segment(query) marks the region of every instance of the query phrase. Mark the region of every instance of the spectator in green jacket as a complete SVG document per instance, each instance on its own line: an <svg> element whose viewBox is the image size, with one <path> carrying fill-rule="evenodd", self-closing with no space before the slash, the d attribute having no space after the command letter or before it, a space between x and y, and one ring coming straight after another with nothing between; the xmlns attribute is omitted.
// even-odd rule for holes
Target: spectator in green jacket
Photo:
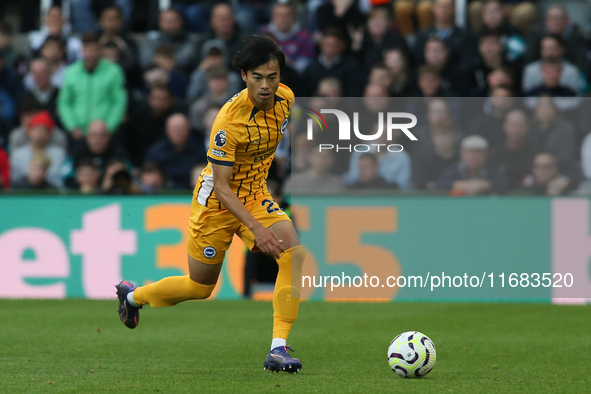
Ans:
<svg viewBox="0 0 591 394"><path fill-rule="evenodd" d="M113 133L118 129L127 108L127 94L125 88L125 79L124 74L120 66L107 60L101 58L102 49L98 37L95 33L89 33L82 36L84 58L68 67L65 73L63 84L58 97L58 112L65 129L70 132L75 141L80 141L87 132L88 125L94 120L99 119L103 120L107 126L109 132Z"/></svg>

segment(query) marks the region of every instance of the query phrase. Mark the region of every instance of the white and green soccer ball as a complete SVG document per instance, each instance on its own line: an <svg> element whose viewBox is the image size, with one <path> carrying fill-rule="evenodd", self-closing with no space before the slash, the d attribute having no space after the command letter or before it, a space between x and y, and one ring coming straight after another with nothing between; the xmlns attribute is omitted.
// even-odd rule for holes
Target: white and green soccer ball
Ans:
<svg viewBox="0 0 591 394"><path fill-rule="evenodd" d="M404 378L419 378L423 377L431 371L436 361L436 352L434 344L427 336L417 331L409 331L400 334L393 339L388 348L388 362L393 371L398 375Z"/></svg>

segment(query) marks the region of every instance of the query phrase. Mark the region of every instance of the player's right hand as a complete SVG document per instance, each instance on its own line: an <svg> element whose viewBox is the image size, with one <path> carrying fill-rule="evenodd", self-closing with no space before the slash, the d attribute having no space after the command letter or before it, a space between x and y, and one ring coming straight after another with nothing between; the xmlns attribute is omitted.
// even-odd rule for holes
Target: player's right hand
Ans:
<svg viewBox="0 0 591 394"><path fill-rule="evenodd" d="M262 225L258 228L252 231L255 239L255 244L262 252L270 255L276 259L285 251L285 247L283 245L283 240L280 240L272 231Z"/></svg>

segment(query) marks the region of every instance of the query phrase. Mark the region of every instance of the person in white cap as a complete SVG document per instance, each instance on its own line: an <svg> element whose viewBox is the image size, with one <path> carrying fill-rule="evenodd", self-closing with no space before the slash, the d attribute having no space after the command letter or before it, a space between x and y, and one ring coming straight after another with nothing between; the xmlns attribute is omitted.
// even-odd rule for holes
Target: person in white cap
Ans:
<svg viewBox="0 0 591 394"><path fill-rule="evenodd" d="M471 135L463 139L461 143L460 159L458 163L445 170L438 180L437 185L437 189L450 191L455 194L466 195L484 195L496 193L497 194L503 193L507 187L507 181L504 175L494 166L487 162L488 154L488 142L483 137L476 135Z"/></svg>

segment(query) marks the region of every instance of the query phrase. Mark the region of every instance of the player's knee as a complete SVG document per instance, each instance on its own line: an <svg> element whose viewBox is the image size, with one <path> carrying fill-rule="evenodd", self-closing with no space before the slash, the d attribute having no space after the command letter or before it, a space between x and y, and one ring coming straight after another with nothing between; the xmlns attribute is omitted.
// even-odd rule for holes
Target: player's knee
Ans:
<svg viewBox="0 0 591 394"><path fill-rule="evenodd" d="M195 300L202 299L206 299L210 297L215 287L215 284L211 285L204 285L190 280L191 284L190 289L190 298Z"/></svg>
<svg viewBox="0 0 591 394"><path fill-rule="evenodd" d="M212 293L212 291L207 291L205 292L195 292L194 295L194 299L199 300L206 299L210 297Z"/></svg>
<svg viewBox="0 0 591 394"><path fill-rule="evenodd" d="M292 254L291 259L292 267L292 271L295 272L301 273L301 271L306 255L306 250L304 246L300 245L299 245L292 248Z"/></svg>
<svg viewBox="0 0 591 394"><path fill-rule="evenodd" d="M297 245L285 251L284 253L290 253L290 257L289 261L292 263L296 262L299 263L303 263L304 260L306 255L306 250L304 246L300 245Z"/></svg>

